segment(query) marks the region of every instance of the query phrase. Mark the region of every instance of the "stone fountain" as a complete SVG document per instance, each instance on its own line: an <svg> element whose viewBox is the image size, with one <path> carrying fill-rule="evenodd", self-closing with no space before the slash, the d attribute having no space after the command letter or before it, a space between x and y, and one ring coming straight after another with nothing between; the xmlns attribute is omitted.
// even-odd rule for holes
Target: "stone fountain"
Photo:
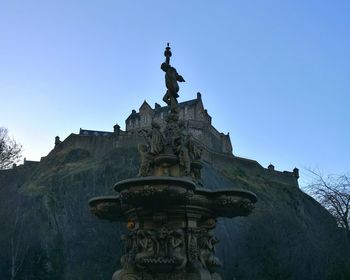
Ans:
<svg viewBox="0 0 350 280"><path fill-rule="evenodd" d="M226 189L215 191L204 188L201 182L201 173L202 163L201 158L202 148L194 142L183 121L179 119L179 112L177 99L179 89L178 82L184 82L183 78L170 63L171 52L168 44L164 53L166 60L160 67L165 73L165 79L167 91L162 100L170 106L170 111L166 118L166 125L163 131L158 123L152 121L152 129L139 131L144 136L146 144L139 144L138 148L140 153L141 165L137 177L117 182L114 188L117 193L115 196L95 197L89 201L92 213L99 218L111 221L126 223L128 233L122 236L125 246L125 253L121 259L122 268L114 273L112 280L160 279L185 280L220 280L220 276L216 271L222 265L220 260L215 256L215 245L218 241L214 234L217 217L223 217L232 218L238 216L246 216L250 214L257 199L254 193L242 190Z"/></svg>

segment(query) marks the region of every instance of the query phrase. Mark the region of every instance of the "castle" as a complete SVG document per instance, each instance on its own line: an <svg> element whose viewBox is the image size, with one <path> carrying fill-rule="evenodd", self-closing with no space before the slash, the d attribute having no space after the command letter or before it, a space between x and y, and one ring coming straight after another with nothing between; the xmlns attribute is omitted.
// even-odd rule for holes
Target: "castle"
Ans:
<svg viewBox="0 0 350 280"><path fill-rule="evenodd" d="M143 129L147 129L151 128L152 120L160 124L162 130L165 126L165 119L171 110L169 106L161 106L156 102L153 109L145 100L137 113L134 109L125 121L125 131L118 124L114 125L113 131L103 131L83 129L81 127L78 134L72 133L62 141L56 136L54 149L50 151L48 155L40 159L42 161L62 150L73 149L81 149L87 151L93 156L99 156L104 155L119 147L137 147L137 144L143 142L144 138L140 135L139 131ZM234 156L230 136L219 131L211 124L212 118L204 107L201 94L197 93L196 99L191 100L179 103L179 118L183 121L193 139L203 149L203 160L210 163L218 158L239 162L239 165L243 165L262 173L273 175L275 179L279 178L283 181L286 180L295 182L295 186L299 186L295 180L299 177L299 172L297 168L292 171L277 171L271 163L267 168L263 168L257 161L245 158ZM17 169L29 168L30 169L37 165L39 162L25 160L24 164L19 166L13 166Z"/></svg>
<svg viewBox="0 0 350 280"><path fill-rule="evenodd" d="M213 163L219 159L223 162L229 161L236 162L239 170L244 167L257 172L268 176L273 175L276 179L287 180L289 184L298 186L297 180L300 175L296 167L292 172L286 171L281 172L276 170L271 163L266 170L259 163L253 160L238 157L233 155L233 151L229 133L225 134L217 130L212 124L212 119L203 105L201 93L198 92L196 98L191 100L179 103L177 102L179 87L177 82L185 82L182 76L178 74L175 68L170 65L170 59L171 55L169 44L164 52L165 60L161 65L161 69L165 72L165 82L167 91L162 100L168 105L163 107L156 102L153 109L145 100L137 113L134 109L125 121L125 131L118 124L114 125L113 131L100 131L84 129L80 128L79 134L72 133L62 142L57 135L55 139L55 147L47 156L42 158L41 162L48 158L54 157L62 151L80 150L95 158L103 156L109 153L116 148L136 148L138 145L146 142L143 132L152 130L152 126L156 125L160 131L164 131L170 118L175 114L178 121L181 121L181 126L186 130L188 135L201 152L201 159L208 163ZM28 165L26 160L23 165ZM31 165L35 164L35 162L31 162Z"/></svg>
<svg viewBox="0 0 350 280"><path fill-rule="evenodd" d="M198 91L196 99L191 100L179 103L179 118L184 121L189 133L207 150L218 153L223 153L228 155L232 155L232 147L229 134L225 134L217 130L211 123L211 117L208 113L203 104L201 95ZM169 114L170 110L169 106L162 107L157 103L155 103L154 110L145 100L137 113L134 109L125 122L125 131L121 130L119 125L114 125L114 132L99 131L80 129L79 135L86 136L109 136L113 135L120 136L119 138L130 136L137 136L139 131L142 129L150 129L152 121L155 121L160 124L161 128L164 128L165 124L165 117Z"/></svg>

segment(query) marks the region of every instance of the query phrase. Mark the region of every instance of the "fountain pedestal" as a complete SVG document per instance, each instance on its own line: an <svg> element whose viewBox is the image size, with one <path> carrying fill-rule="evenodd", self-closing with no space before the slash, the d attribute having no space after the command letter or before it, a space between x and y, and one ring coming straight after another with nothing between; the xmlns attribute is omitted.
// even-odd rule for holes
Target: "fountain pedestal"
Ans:
<svg viewBox="0 0 350 280"><path fill-rule="evenodd" d="M114 189L119 193L115 196L99 197L90 200L90 206L93 213L100 218L118 222L127 222L128 234L122 237L125 243L125 254L122 258L123 268L116 272L113 279L117 280L132 279L157 279L220 279L216 271L221 265L221 261L214 255L214 246L218 241L214 235L213 231L215 227L217 217L226 217L245 216L250 213L256 200L255 195L250 192L238 190L228 190L212 191L199 187L192 181L186 178L150 176L125 180L117 183Z"/></svg>

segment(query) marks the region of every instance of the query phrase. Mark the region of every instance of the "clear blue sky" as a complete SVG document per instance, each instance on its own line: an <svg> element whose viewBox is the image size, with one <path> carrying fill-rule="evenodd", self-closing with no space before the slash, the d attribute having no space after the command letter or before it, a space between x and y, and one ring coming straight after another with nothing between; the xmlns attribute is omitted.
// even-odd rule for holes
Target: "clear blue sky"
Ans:
<svg viewBox="0 0 350 280"><path fill-rule="evenodd" d="M27 159L38 160L52 149L56 134L64 139L71 133L77 133L79 128L110 130L117 121L124 129L124 121L132 109L138 109L145 98L151 104L160 103L165 90L163 72L159 69L166 41L171 43L173 54L172 63L187 82L181 84L180 101L195 98L197 90L201 92L205 106L212 117L214 126L222 132L230 132L235 155L255 159L264 166L273 163L278 170L291 170L296 166L301 169L318 167L328 173L341 173L349 170L350 162L349 142L350 134L350 1L291 0L287 1L250 1L244 0L194 1L106 0L56 1L2 0L0 4L0 125L8 128L12 136L24 145L24 155Z"/></svg>

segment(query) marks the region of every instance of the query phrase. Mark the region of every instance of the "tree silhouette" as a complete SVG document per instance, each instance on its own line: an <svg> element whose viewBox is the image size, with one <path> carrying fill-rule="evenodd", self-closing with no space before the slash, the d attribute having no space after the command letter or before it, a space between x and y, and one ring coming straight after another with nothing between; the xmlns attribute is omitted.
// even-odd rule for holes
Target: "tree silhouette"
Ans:
<svg viewBox="0 0 350 280"><path fill-rule="evenodd" d="M22 146L8 136L8 131L5 127L0 127L0 170L9 168L21 158L21 154Z"/></svg>
<svg viewBox="0 0 350 280"><path fill-rule="evenodd" d="M350 242L350 174L336 175L328 175L326 178L320 174L320 172L309 170L313 177L312 183L307 186L307 189L312 196L326 209L334 216L339 226L345 229L347 234L348 239Z"/></svg>

